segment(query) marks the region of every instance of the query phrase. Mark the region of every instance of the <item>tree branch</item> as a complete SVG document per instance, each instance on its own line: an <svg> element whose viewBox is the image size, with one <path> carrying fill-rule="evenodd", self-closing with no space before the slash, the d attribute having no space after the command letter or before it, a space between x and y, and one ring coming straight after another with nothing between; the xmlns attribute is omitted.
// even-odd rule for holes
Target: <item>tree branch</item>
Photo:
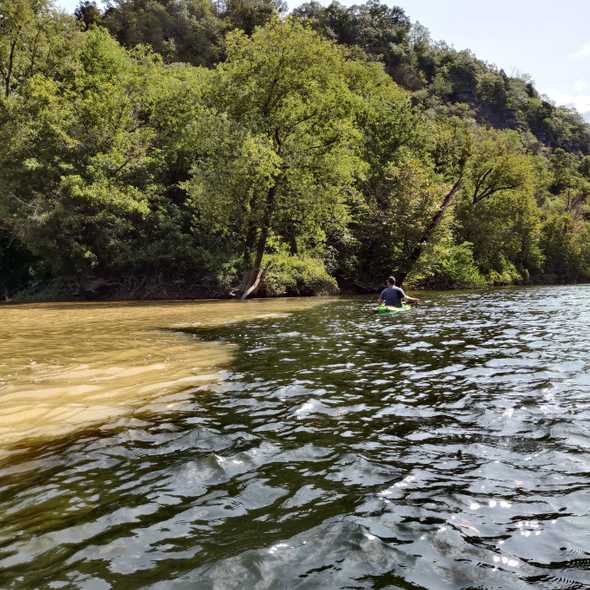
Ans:
<svg viewBox="0 0 590 590"><path fill-rule="evenodd" d="M488 168L486 172L480 175L477 179L474 194L473 192L472 203L475 204L478 202L479 191L485 180L493 170L493 168Z"/></svg>
<svg viewBox="0 0 590 590"><path fill-rule="evenodd" d="M506 190L512 190L517 189L520 185L520 183L515 183L507 185L502 185L495 187L490 187L481 193L477 200L472 203L475 205L487 198L498 192Z"/></svg>
<svg viewBox="0 0 590 590"><path fill-rule="evenodd" d="M8 67L5 78L5 98L9 98L11 91L11 80L14 66L14 62L15 52L17 44L17 40L16 39L12 41L9 56Z"/></svg>

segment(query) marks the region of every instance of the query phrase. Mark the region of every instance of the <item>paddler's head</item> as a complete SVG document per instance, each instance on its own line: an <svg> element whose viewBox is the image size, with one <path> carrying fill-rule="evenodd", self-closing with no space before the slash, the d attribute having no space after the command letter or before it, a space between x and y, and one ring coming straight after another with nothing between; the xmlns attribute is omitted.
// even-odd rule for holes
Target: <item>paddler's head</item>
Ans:
<svg viewBox="0 0 590 590"><path fill-rule="evenodd" d="M386 283L388 287L392 287L396 285L396 280L394 276L389 276L386 281Z"/></svg>

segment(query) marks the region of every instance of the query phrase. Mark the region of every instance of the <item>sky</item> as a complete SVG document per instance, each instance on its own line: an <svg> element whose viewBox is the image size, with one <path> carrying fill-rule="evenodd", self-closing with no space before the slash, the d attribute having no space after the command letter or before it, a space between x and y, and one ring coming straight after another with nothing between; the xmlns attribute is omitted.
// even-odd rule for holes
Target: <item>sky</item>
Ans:
<svg viewBox="0 0 590 590"><path fill-rule="evenodd" d="M477 57L504 69L510 75L526 73L532 77L538 90L557 103L575 107L590 120L590 0L463 0L398 0L386 2L401 6L413 21L418 21L429 30L434 40L442 40L457 49L471 49ZM58 5L71 12L79 0L56 0ZM303 2L288 0L291 10ZM346 5L364 1L339 0ZM322 4L330 3L322 0Z"/></svg>

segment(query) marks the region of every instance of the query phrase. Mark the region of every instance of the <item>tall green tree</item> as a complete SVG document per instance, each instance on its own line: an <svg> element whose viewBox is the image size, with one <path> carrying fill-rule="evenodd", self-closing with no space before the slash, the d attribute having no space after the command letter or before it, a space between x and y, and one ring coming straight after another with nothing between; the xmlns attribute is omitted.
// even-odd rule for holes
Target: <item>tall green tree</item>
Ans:
<svg viewBox="0 0 590 590"><path fill-rule="evenodd" d="M20 86L38 72L51 73L59 69L66 57L68 48L76 29L73 19L54 10L51 0L0 0L0 74L2 82L2 95L6 99L19 90Z"/></svg>
<svg viewBox="0 0 590 590"><path fill-rule="evenodd" d="M75 10L74 14L76 18L82 25L84 30L88 30L93 26L99 25L102 19L102 13L95 0L81 0Z"/></svg>
<svg viewBox="0 0 590 590"><path fill-rule="evenodd" d="M149 44L153 50L161 54L166 62L181 62L204 66L213 66L225 57L225 35L229 30L239 29L249 35L253 33L256 27L262 26L274 17L285 12L286 4L280 0L110 0L101 21L108 29L125 47L132 48L139 44Z"/></svg>
<svg viewBox="0 0 590 590"><path fill-rule="evenodd" d="M283 0L226 0L222 14L224 18L228 20L232 29L238 29L244 31L247 35L251 35L257 27L264 25L273 18L286 12L287 8L287 3Z"/></svg>
<svg viewBox="0 0 590 590"><path fill-rule="evenodd" d="M467 165L457 213L457 228L458 240L472 243L474 255L483 273L491 277L492 281L509 282L520 279L528 279L530 272L539 272L541 265L541 258L538 246L539 234L539 210L534 196L535 174L533 158L525 152L524 146L518 134L478 128L474 130L472 138L472 153Z"/></svg>
<svg viewBox="0 0 590 590"><path fill-rule="evenodd" d="M230 237L242 251L247 270L242 288L244 298L255 291L263 274L263 260L271 234L296 245L307 234L314 234L319 241L323 240L322 223L342 209L345 195L362 169L358 146L360 139L354 123L359 99L349 86L347 62L343 51L314 32L292 20L275 20L262 29L258 29L250 38L238 31L228 37L228 59L217 71L210 102L226 114L228 132L220 135L220 143L211 148L213 159L205 159L194 167L192 179L188 186L200 216L214 227L233 227Z"/></svg>
<svg viewBox="0 0 590 590"><path fill-rule="evenodd" d="M198 116L201 81L197 70L163 67L158 58L144 51L129 53L118 45L104 30L96 29L85 34L79 47L73 49L69 67L56 80L37 74L21 88L21 95L9 103L7 122L0 127L0 210L11 235L51 266L54 275L80 285L96 279L114 281L146 271L152 276L163 269L158 261L175 260L177 269L195 244L190 232L190 212L175 185L188 177L193 146L187 146L182 129Z"/></svg>
<svg viewBox="0 0 590 590"><path fill-rule="evenodd" d="M182 62L200 66L212 66L223 58L224 35L228 29L228 25L218 9L218 5L209 0L109 0L101 22L121 44L130 49L140 44L148 45L163 57L166 62Z"/></svg>
<svg viewBox="0 0 590 590"><path fill-rule="evenodd" d="M544 216L541 239L541 246L545 255L544 271L548 277L561 281L576 281L590 277L590 194L590 166L587 158L580 158L559 148L552 155L548 164L552 173L550 187L551 194L544 203Z"/></svg>

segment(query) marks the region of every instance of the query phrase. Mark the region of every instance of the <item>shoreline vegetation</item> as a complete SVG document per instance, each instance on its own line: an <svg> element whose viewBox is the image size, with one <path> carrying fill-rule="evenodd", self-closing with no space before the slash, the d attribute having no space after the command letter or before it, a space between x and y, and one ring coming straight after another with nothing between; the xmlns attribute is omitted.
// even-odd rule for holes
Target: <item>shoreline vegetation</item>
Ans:
<svg viewBox="0 0 590 590"><path fill-rule="evenodd" d="M357 6L302 4L289 15L277 0L245 0L220 3L207 0L112 0L105 9L83 0L73 16L58 11L50 0L17 0L0 4L0 294L7 301L203 299L374 293L390 273L411 289L483 288L497 285L578 283L590 279L590 127L576 111L550 103L527 76L513 77L465 52L431 40L428 31L399 8L372 1Z"/></svg>
<svg viewBox="0 0 590 590"><path fill-rule="evenodd" d="M98 295L94 293L75 293L68 291L57 294L49 289L45 289L35 293L19 293L12 297L0 299L0 307L5 307L33 304L43 305L55 303L72 304L86 303L107 304L128 304L199 303L224 302L228 303L240 301L240 297L226 294L213 296L203 291L192 291L186 290L175 292L168 290L160 292L141 293L109 292L103 295ZM443 292L454 291L479 293L484 294L490 291L523 287L545 287L582 286L590 284L590 280L586 279L575 282L555 282L552 277L544 281L493 285L475 287L469 286L449 288L436 288L408 287L413 293L417 293L421 296L434 292ZM341 297L348 297L377 296L383 287L378 286L374 288L347 290L339 289L335 292L303 295L279 295L258 297L253 297L247 300L260 302L271 299L286 299L291 300L320 298L327 301Z"/></svg>

